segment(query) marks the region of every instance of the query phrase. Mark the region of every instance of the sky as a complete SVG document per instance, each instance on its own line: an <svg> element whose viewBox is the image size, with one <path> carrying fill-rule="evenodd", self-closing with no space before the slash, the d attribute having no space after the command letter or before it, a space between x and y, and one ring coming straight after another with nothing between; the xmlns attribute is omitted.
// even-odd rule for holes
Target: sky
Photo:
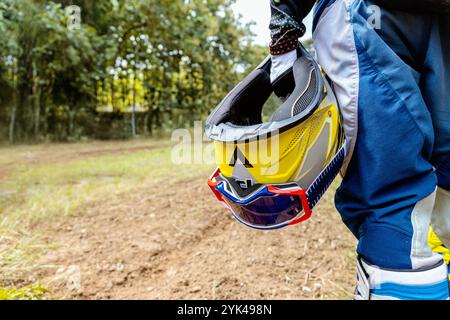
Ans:
<svg viewBox="0 0 450 320"><path fill-rule="evenodd" d="M249 22L253 21L257 24L252 28L254 33L257 35L254 41L258 44L263 45L268 45L270 41L270 32L268 28L270 20L270 9L269 0L237 0L233 7L234 12L238 15L242 15L242 22ZM311 30L312 18L310 14L304 22L307 27L307 32L303 38L311 38Z"/></svg>

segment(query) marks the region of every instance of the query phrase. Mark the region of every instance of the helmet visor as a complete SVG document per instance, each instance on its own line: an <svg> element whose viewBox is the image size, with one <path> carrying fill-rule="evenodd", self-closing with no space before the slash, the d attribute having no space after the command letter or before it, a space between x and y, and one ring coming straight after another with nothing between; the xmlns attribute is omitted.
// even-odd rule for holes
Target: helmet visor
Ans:
<svg viewBox="0 0 450 320"><path fill-rule="evenodd" d="M258 229L274 229L283 227L287 225L291 222L299 219L304 213L301 202L298 196L282 195L270 196L260 197L248 204L238 204L225 196L223 199L232 211L234 216L241 222L250 227Z"/></svg>

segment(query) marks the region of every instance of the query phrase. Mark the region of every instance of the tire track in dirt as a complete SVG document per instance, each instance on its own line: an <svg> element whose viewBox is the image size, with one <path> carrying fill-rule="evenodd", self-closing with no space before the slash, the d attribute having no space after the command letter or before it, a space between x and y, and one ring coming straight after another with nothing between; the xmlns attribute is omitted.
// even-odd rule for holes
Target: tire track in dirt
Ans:
<svg viewBox="0 0 450 320"><path fill-rule="evenodd" d="M60 247L47 253L38 263L43 281L48 282L55 295L63 298L112 299L241 299L336 298L349 297L353 287L353 252L354 241L341 222L329 201L325 201L316 211L312 220L299 226L279 231L261 232L245 228L236 223L211 194L205 182L207 177L197 178L170 183L160 187L156 184L151 184L124 194L117 194L82 208L77 216L56 221L38 228L46 231L45 239L47 243L59 243ZM71 276L68 272L73 267L80 272L80 287L69 285Z"/></svg>
<svg viewBox="0 0 450 320"><path fill-rule="evenodd" d="M154 270L158 271L159 267L154 265L154 258L160 256L164 257L172 251L177 250L200 241L202 237L214 231L215 225L220 219L208 219L201 223L194 225L195 221L187 216L190 212L194 212L184 200L180 203L179 198L192 199L192 193L197 197L205 192L192 192L192 189L198 189L198 182L188 185L188 181L182 181L169 185L165 185L163 190L158 190L156 185L150 186L148 192L120 194L116 196L116 200L107 200L93 204L81 210L81 214L71 219L68 227L66 219L62 219L45 227L41 225L39 229L51 230L46 233L46 242L51 243L56 242L62 244L61 248L44 257L38 264L63 266L76 265L84 260L79 258L84 255L89 256L90 265L80 264L87 276L84 280L90 282L90 274L93 268L100 272L105 270L105 266L112 267L116 264L122 264L128 268L122 273L139 271ZM111 255L105 260L104 253L110 254L109 249L118 248L124 254ZM166 196L164 190L178 190L178 188L184 192ZM150 261L134 258L139 255L148 256ZM212 206L218 214L221 207ZM132 238L126 234L133 230ZM125 279L116 279L115 282L123 282ZM104 203L110 203L109 207L105 209ZM109 244L111 248L105 248L105 244ZM107 282L106 287L112 287ZM90 296L91 292L83 295ZM187 221L180 221L183 217ZM136 251L135 255L129 254Z"/></svg>

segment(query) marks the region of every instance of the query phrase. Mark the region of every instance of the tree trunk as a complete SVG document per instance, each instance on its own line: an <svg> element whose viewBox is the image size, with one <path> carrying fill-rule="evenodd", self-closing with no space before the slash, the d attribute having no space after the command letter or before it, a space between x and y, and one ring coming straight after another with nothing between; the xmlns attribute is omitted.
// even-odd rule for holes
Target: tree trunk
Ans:
<svg viewBox="0 0 450 320"><path fill-rule="evenodd" d="M39 82L39 78L37 74L37 69L35 63L33 63L32 91L32 97L34 113L34 122L33 127L34 139L38 139L39 137L40 112L40 95Z"/></svg>
<svg viewBox="0 0 450 320"><path fill-rule="evenodd" d="M15 127L16 123L17 103L17 89L15 77L16 77L15 70L14 66L12 69L12 78L13 88L12 99L12 103L9 126L8 139L11 144L13 144L15 139Z"/></svg>
<svg viewBox="0 0 450 320"><path fill-rule="evenodd" d="M35 139L37 139L39 138L40 130L39 123L40 125L40 107L39 103L40 99L37 97L35 97L35 107L34 112L35 110L34 117L34 135Z"/></svg>
<svg viewBox="0 0 450 320"><path fill-rule="evenodd" d="M11 114L10 118L9 131L9 141L12 145L14 142L15 130L16 114L17 108L16 101L13 101L12 106ZM15 96L15 93L14 94Z"/></svg>
<svg viewBox="0 0 450 320"><path fill-rule="evenodd" d="M135 66L133 71L133 75L132 86L133 84L132 91L132 110L131 121L132 137L135 138L136 136L136 70Z"/></svg>
<svg viewBox="0 0 450 320"><path fill-rule="evenodd" d="M146 120L148 134L151 135L153 134L153 112L149 109L148 113L147 114L147 122Z"/></svg>
<svg viewBox="0 0 450 320"><path fill-rule="evenodd" d="M115 80L114 76L112 76L111 85L111 93L110 91L111 97L111 101L113 113L114 112L116 111L115 106L115 86L114 84Z"/></svg>
<svg viewBox="0 0 450 320"><path fill-rule="evenodd" d="M74 126L76 111L69 108L68 113L69 117L68 134L67 138L69 138L69 139L73 137L75 125ZM76 104L72 104L73 107Z"/></svg>

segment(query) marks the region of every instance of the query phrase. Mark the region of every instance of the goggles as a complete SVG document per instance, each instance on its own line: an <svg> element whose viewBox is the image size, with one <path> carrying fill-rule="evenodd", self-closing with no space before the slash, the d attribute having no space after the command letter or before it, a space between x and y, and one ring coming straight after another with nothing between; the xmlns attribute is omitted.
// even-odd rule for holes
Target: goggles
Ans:
<svg viewBox="0 0 450 320"><path fill-rule="evenodd" d="M209 186L218 199L233 215L239 222L249 227L262 230L269 230L281 228L303 222L310 218L312 214L312 210L324 193L334 180L342 166L346 154L345 143L332 160L325 168L307 190L302 189L297 183L291 183L271 185L258 185L250 188L244 191L236 191L240 189L233 180L227 178L222 175L219 168L215 171L208 181Z"/></svg>

